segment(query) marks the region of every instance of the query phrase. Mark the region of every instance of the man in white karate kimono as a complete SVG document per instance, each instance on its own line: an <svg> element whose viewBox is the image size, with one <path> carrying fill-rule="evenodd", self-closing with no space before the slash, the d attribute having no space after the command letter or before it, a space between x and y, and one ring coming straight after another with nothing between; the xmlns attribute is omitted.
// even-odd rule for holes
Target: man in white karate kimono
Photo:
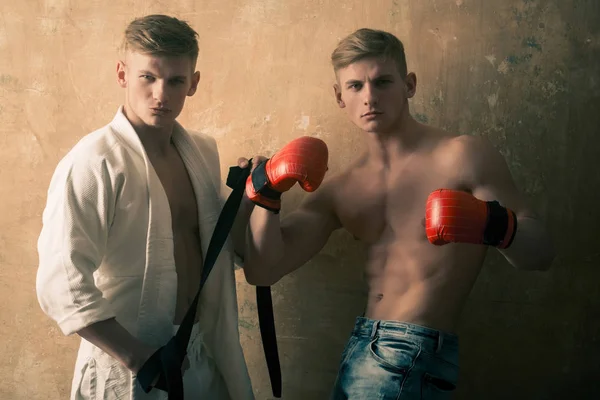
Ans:
<svg viewBox="0 0 600 400"><path fill-rule="evenodd" d="M197 34L187 23L168 16L153 15L134 20L126 29L122 57L117 66L117 80L125 92L125 101L109 124L83 137L59 163L51 181L38 244L39 264L36 287L41 308L68 335L76 333L82 337L73 378L71 399L166 399L166 393L155 389L145 394L136 379L136 374L151 355L174 335L198 289L203 261L213 230L222 207L220 164L215 140L203 134L189 134L176 120L187 97L195 94L200 77L195 69L198 53ZM246 198L231 235L233 240L226 243L203 289L184 367L185 399L253 399L251 384L239 340L233 257L233 248L242 248L244 229L251 207Z"/></svg>

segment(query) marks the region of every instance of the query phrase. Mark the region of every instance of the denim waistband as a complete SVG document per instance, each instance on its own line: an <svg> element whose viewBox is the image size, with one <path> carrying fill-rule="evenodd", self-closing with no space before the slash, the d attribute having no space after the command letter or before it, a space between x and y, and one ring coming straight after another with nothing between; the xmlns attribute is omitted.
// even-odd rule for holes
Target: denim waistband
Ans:
<svg viewBox="0 0 600 400"><path fill-rule="evenodd" d="M452 333L449 333L415 324L398 321L382 320L374 320L363 317L357 317L352 335L373 337L376 336L415 336L435 341L435 347L439 348L443 345L448 346L458 346L458 336Z"/></svg>

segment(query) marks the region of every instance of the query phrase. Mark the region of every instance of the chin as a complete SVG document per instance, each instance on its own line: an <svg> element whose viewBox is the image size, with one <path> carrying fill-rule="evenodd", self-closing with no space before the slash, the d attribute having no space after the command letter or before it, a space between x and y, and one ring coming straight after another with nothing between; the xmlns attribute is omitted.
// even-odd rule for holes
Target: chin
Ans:
<svg viewBox="0 0 600 400"><path fill-rule="evenodd" d="M145 121L148 126L152 127L159 128L170 125L173 122L171 118L159 117L150 115Z"/></svg>
<svg viewBox="0 0 600 400"><path fill-rule="evenodd" d="M388 126L389 125L384 123L375 121L371 121L371 122L364 123L361 127L363 131L371 133L382 133L386 131L387 131Z"/></svg>

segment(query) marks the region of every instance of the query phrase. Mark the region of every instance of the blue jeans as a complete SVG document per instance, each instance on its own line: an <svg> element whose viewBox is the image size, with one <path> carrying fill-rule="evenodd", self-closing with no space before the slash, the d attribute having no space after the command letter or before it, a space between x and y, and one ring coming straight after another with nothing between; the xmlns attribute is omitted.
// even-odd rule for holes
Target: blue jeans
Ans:
<svg viewBox="0 0 600 400"><path fill-rule="evenodd" d="M459 369L458 336L413 324L394 321L378 321L358 316L351 336L344 350L331 399L336 400L349 399L353 400L374 399L386 400L411 399L450 399L458 381Z"/></svg>

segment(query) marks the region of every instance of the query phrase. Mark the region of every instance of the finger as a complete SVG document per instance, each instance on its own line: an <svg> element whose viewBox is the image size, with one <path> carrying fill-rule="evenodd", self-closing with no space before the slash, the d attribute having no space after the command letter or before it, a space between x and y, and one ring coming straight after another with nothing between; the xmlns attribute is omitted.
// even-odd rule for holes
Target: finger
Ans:
<svg viewBox="0 0 600 400"><path fill-rule="evenodd" d="M259 165L269 159L263 156L254 156L252 159L252 166L251 171L255 171L253 170Z"/></svg>
<svg viewBox="0 0 600 400"><path fill-rule="evenodd" d="M238 161L238 166L241 168L246 168L248 165L248 160L246 158L242 157L239 157L237 163Z"/></svg>
<svg viewBox="0 0 600 400"><path fill-rule="evenodd" d="M188 357L186 356L182 365L182 371L185 371L189 369L190 367L190 363Z"/></svg>

